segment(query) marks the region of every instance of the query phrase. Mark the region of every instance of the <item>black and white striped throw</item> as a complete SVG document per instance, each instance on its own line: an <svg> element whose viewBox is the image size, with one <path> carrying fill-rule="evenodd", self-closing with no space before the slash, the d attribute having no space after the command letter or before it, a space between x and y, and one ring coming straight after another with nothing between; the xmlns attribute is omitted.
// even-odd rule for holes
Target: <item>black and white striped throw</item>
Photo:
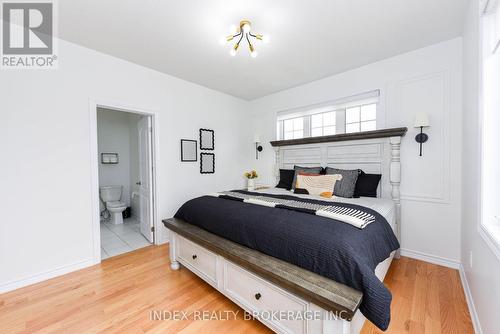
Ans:
<svg viewBox="0 0 500 334"><path fill-rule="evenodd" d="M291 200L287 199L283 199L267 196L265 194L261 195L248 194L231 191L213 193L211 196L228 199L241 201L247 203L264 206L280 208L298 211L312 214L344 222L361 229L365 228L369 224L375 221L375 216L365 211L334 204L328 205L313 203L302 201L298 198Z"/></svg>

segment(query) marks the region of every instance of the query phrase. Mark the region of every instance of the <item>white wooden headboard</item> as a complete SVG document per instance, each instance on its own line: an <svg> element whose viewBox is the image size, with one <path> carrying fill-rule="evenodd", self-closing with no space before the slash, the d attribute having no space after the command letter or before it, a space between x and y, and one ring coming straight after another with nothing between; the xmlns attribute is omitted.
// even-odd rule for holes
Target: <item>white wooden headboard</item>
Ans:
<svg viewBox="0 0 500 334"><path fill-rule="evenodd" d="M275 176L279 180L279 168L292 169L295 165L312 167L317 166L345 169L361 169L367 173L381 174L382 178L377 191L379 197L391 199L395 202L396 210L396 234L400 241L401 208L400 197L401 169L400 154L401 137L406 133L406 128L398 128L373 131L355 134L346 134L322 137L270 142L276 151Z"/></svg>

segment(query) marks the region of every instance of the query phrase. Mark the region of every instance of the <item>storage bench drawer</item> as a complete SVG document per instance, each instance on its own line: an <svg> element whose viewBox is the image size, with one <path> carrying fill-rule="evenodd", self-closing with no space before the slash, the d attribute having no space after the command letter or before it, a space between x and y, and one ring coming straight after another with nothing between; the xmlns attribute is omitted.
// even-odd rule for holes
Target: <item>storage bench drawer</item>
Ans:
<svg viewBox="0 0 500 334"><path fill-rule="evenodd" d="M285 319L284 313L288 312L299 313L307 310L307 302L304 301L275 286L259 278L253 274L225 260L224 267L224 292L235 300L243 305L246 309L262 313L263 317L261 321L269 323L273 326L279 327L281 332L296 333L306 333L306 321L299 318L300 320ZM271 317L275 314L276 318Z"/></svg>
<svg viewBox="0 0 500 334"><path fill-rule="evenodd" d="M214 286L217 286L217 277L216 273L217 269L217 255L194 243L180 236L176 236L177 257L179 258L180 262L190 269L194 271Z"/></svg>

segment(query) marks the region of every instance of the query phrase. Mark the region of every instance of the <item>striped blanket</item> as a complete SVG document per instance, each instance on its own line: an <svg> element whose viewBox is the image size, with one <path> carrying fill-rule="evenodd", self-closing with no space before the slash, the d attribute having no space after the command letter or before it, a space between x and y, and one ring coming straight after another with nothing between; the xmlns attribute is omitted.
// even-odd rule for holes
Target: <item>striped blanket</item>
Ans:
<svg viewBox="0 0 500 334"><path fill-rule="evenodd" d="M298 211L312 214L340 221L354 226L360 229L363 229L371 223L375 221L375 217L373 214L366 212L361 209L357 209L334 204L329 205L313 203L304 201L297 197L293 200L289 199L284 199L268 196L265 194L259 195L242 193L231 191L226 191L210 194L210 196L240 201L247 203L264 206L280 208Z"/></svg>

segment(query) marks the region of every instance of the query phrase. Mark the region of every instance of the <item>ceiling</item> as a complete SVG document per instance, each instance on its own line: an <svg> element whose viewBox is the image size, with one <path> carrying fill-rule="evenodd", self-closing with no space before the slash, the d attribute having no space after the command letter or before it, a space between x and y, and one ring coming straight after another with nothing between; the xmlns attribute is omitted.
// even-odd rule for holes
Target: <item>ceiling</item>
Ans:
<svg viewBox="0 0 500 334"><path fill-rule="evenodd" d="M461 35L465 10L468 0L248 0L196 0L172 1L150 0L74 0L58 2L59 36L63 39L241 98L250 100L338 73L376 61ZM251 58L245 47L234 57L229 56L230 45L220 45L220 38L229 35L229 26L245 18L251 20L254 31L270 35L270 44L255 43L259 54L257 58Z"/></svg>

